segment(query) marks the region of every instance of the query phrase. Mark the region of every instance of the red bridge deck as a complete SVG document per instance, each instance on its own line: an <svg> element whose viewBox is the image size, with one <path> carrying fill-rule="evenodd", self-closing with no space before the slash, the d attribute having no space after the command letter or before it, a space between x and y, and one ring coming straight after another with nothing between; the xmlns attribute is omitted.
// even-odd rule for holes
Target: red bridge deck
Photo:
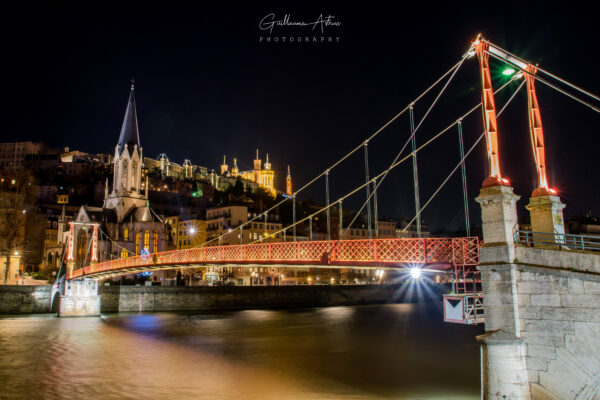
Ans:
<svg viewBox="0 0 600 400"><path fill-rule="evenodd" d="M271 264L292 266L297 265L311 265L318 267L340 266L402 268L404 264L436 264L441 266L460 265L477 265L479 261L479 243L477 237L460 238L381 239L365 240L321 241L274 243L204 247L162 252L145 256L138 256L108 261L91 265L74 271L68 279L77 279L85 277L97 277L115 273L119 274L139 272L152 269L184 265L224 265Z"/></svg>

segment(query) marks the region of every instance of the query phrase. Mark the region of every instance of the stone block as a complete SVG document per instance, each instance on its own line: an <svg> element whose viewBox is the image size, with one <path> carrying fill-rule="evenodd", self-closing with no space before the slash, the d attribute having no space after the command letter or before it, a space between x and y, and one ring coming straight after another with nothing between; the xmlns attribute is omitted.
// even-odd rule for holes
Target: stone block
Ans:
<svg viewBox="0 0 600 400"><path fill-rule="evenodd" d="M537 281L536 273L529 271L521 271L520 274L520 281L522 282Z"/></svg>
<svg viewBox="0 0 600 400"><path fill-rule="evenodd" d="M527 281L518 281L517 286L519 293L536 294L551 294L568 293L568 288L567 279L558 277L550 281L543 282Z"/></svg>
<svg viewBox="0 0 600 400"><path fill-rule="evenodd" d="M556 359L556 349L554 346L546 345L537 345L528 343L526 346L527 357L550 360Z"/></svg>
<svg viewBox="0 0 600 400"><path fill-rule="evenodd" d="M528 344L540 345L560 347L565 347L565 335L560 333L549 332L525 331L521 331L522 336Z"/></svg>
<svg viewBox="0 0 600 400"><path fill-rule="evenodd" d="M561 307L561 296L558 294L540 294L536 295L532 294L530 297L531 305L534 306Z"/></svg>
<svg viewBox="0 0 600 400"><path fill-rule="evenodd" d="M519 308L519 316L524 319L531 320L538 320L543 318L544 312L544 308L539 306L523 306Z"/></svg>
<svg viewBox="0 0 600 400"><path fill-rule="evenodd" d="M571 294L583 294L584 292L584 288L583 281L579 279L572 277L568 279L568 293Z"/></svg>
<svg viewBox="0 0 600 400"><path fill-rule="evenodd" d="M537 382L537 378L538 378L537 374L535 374L536 378L535 380L531 380L532 375L531 372L534 371L547 371L548 365L548 359L527 356L526 358L526 362L527 368L529 372L530 382Z"/></svg>
<svg viewBox="0 0 600 400"><path fill-rule="evenodd" d="M527 374L529 383L538 383L539 379L539 374L538 370L530 369L528 365L528 369Z"/></svg>
<svg viewBox="0 0 600 400"><path fill-rule="evenodd" d="M526 307L531 305L530 296L529 294L520 294L520 292L517 296L517 300L519 307Z"/></svg>
<svg viewBox="0 0 600 400"><path fill-rule="evenodd" d="M594 295L593 294L575 295L567 294L569 295L561 295L562 301L563 306L570 307L582 307L600 309L600 296Z"/></svg>
<svg viewBox="0 0 600 400"><path fill-rule="evenodd" d="M573 333L573 321L563 321L541 320L533 320L525 319L525 323L523 329L527 331L533 331L542 332L542 331L555 333L556 334L569 333Z"/></svg>
<svg viewBox="0 0 600 400"><path fill-rule="evenodd" d="M583 288L585 293L588 294L600 294L600 281L583 281Z"/></svg>

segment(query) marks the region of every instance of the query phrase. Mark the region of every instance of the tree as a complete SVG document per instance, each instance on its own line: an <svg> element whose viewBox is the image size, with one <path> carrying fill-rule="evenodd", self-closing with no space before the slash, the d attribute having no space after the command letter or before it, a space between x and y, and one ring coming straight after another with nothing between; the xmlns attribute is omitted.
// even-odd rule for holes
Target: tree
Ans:
<svg viewBox="0 0 600 400"><path fill-rule="evenodd" d="M244 186L240 177L238 176L236 180L232 190L232 194L237 197L242 197L240 196L244 195Z"/></svg>
<svg viewBox="0 0 600 400"><path fill-rule="evenodd" d="M27 197L30 192L33 179L29 170L17 170L15 169L7 174L3 170L0 186L0 252L4 255L6 262L4 269L4 284L7 280L10 255L15 253L23 243L24 238L25 220L26 213L25 202Z"/></svg>

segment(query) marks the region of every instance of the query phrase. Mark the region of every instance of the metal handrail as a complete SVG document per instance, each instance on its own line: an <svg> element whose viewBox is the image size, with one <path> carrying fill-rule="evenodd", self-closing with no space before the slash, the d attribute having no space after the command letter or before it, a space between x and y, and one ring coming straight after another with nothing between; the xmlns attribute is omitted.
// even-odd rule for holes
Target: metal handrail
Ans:
<svg viewBox="0 0 600 400"><path fill-rule="evenodd" d="M562 249L569 250L596 251L600 251L600 236L583 235L540 232L535 232L524 230L516 230L514 239L516 243L532 247L536 245L553 246L557 246Z"/></svg>
<svg viewBox="0 0 600 400"><path fill-rule="evenodd" d="M333 262L342 265L358 265L355 263L368 263L398 267L401 263L471 265L479 265L479 242L477 237L468 237L464 238L422 238L400 239L375 239L332 241L280 242L239 245L211 246L161 252L145 256L138 256L101 262L73 271L69 279L96 274L133 268L152 268L158 265L210 264L221 263L241 264L271 262L295 265L304 263L317 264ZM376 246L377 251L373 251Z"/></svg>

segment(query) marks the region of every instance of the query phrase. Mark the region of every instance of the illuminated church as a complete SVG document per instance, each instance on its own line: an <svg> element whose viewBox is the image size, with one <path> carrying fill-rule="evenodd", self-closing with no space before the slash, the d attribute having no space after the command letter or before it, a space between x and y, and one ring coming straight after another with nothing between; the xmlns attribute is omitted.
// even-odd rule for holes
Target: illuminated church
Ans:
<svg viewBox="0 0 600 400"><path fill-rule="evenodd" d="M113 173L112 186L106 181L103 209L104 218L104 229L111 240L110 252L113 257L117 256L123 258L144 253L153 253L165 250L165 231L163 221L149 208L148 191L148 177L142 177L143 155L139 137L133 82L132 82L127 106L118 142L115 148L113 163Z"/></svg>
<svg viewBox="0 0 600 400"><path fill-rule="evenodd" d="M253 162L253 170L245 171L239 171L236 158L234 158L232 167L230 172L224 155L222 166L221 164L221 175L236 177L239 177L246 180L257 183L259 187L263 188L273 196L277 195L274 186L275 176L270 164L268 153L266 155L266 160L264 166L259 156L259 151L256 149L256 157Z"/></svg>

